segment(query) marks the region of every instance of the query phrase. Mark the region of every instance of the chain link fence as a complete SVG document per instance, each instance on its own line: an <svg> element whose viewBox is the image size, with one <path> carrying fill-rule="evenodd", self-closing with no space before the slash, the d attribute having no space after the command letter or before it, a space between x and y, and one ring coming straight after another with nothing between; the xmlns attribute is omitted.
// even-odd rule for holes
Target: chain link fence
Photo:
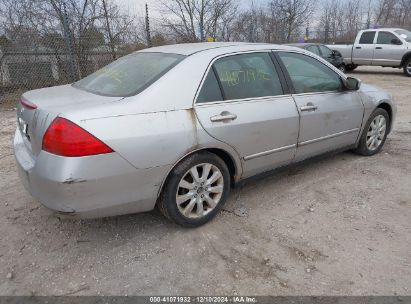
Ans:
<svg viewBox="0 0 411 304"><path fill-rule="evenodd" d="M64 45L57 48L57 41L51 41L55 47L49 47L40 45L33 49L18 50L12 47L0 50L0 104L5 105L12 106L17 102L24 91L40 88L71 83L86 76L108 64L114 60L133 51L134 50L127 50L111 49L107 44L101 44L89 49L70 48Z"/></svg>
<svg viewBox="0 0 411 304"><path fill-rule="evenodd" d="M25 91L41 88L72 83L84 77L105 66L120 57L146 46L141 43L137 45L116 42L105 37L104 29L92 26L83 32L80 39L74 35L69 26L68 17L65 12L59 21L60 23L51 30L44 33L29 27L15 27L12 34L7 36L0 33L0 107L13 108Z"/></svg>

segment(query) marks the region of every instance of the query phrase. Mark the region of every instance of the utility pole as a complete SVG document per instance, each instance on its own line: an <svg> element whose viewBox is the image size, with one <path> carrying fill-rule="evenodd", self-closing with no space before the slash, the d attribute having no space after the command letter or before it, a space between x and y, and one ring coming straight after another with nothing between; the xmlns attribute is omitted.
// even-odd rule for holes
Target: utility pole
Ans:
<svg viewBox="0 0 411 304"><path fill-rule="evenodd" d="M204 28L204 19L205 5L204 0L201 0L200 20L199 22L200 34L200 41L203 42L205 41Z"/></svg>
<svg viewBox="0 0 411 304"><path fill-rule="evenodd" d="M324 38L324 43L327 44L328 42L330 28L329 21L329 12L327 7L325 10L325 21Z"/></svg>
<svg viewBox="0 0 411 304"><path fill-rule="evenodd" d="M367 17L367 21L366 28L369 29L371 28L371 0L369 0L368 5Z"/></svg>
<svg viewBox="0 0 411 304"><path fill-rule="evenodd" d="M69 26L68 17L65 2L63 2L63 10L62 19L64 35L67 50L69 55L70 69L70 77L73 82L77 80L77 67L76 62L74 56L73 44L71 32Z"/></svg>
<svg viewBox="0 0 411 304"><path fill-rule="evenodd" d="M110 26L110 24L107 9L105 0L102 0L103 8L106 21L107 29L109 38L109 42L112 55L114 61L116 58L116 53L115 49L114 42Z"/></svg>
<svg viewBox="0 0 411 304"><path fill-rule="evenodd" d="M149 48L152 47L151 35L150 31L150 27L149 14L148 5L147 2L145 7L146 9L146 15L145 19L146 23L146 33L147 45Z"/></svg>

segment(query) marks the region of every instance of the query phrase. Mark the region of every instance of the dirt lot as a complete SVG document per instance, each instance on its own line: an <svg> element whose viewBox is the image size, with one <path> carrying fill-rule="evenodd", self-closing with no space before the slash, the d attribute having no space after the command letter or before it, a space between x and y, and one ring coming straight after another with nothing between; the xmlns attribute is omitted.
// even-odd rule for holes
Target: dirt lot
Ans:
<svg viewBox="0 0 411 304"><path fill-rule="evenodd" d="M261 180L250 182L233 192L225 210L210 224L195 230L186 230L169 223L157 213L141 214L107 219L79 221L60 220L30 197L24 190L17 177L11 144L15 126L15 111L5 110L4 105L0 117L0 295L94 295L150 295L154 294L205 295L223 294L286 295L411 295L411 79L405 77L399 70L376 68L359 68L353 75L392 92L398 104L398 115L394 132L390 135L382 154L369 158L361 157L348 152L299 166Z"/></svg>

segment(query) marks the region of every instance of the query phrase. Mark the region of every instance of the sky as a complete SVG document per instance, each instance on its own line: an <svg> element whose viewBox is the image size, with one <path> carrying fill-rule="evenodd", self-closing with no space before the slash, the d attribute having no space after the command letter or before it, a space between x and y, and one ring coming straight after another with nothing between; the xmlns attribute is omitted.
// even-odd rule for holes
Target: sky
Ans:
<svg viewBox="0 0 411 304"><path fill-rule="evenodd" d="M130 13L142 16L144 15L145 7L146 2L149 6L150 11L150 15L154 18L161 17L161 13L159 10L160 4L160 0L114 0L115 4L116 3L123 9L130 12ZM237 0L241 7L245 7L246 8L250 6L253 0L242 0ZM267 0L254 0L256 4L267 2Z"/></svg>

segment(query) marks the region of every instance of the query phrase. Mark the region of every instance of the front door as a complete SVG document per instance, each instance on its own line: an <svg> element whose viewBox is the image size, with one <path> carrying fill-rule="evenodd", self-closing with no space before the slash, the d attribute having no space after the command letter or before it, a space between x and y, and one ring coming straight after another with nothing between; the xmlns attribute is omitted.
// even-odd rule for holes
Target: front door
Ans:
<svg viewBox="0 0 411 304"><path fill-rule="evenodd" d="M315 58L303 54L288 52L278 52L279 57L283 63L293 85L295 93L293 96L297 105L300 115L300 128L296 158L297 161L307 158L329 151L352 145L356 142L361 127L364 111L362 102L359 94L355 91L348 91L344 90L340 76L330 68Z"/></svg>
<svg viewBox="0 0 411 304"><path fill-rule="evenodd" d="M375 44L375 48L374 55L372 65L379 66L400 66L402 59L404 53L406 52L407 48L401 41L399 38L392 33L384 31L378 31L377 43Z"/></svg>
<svg viewBox="0 0 411 304"><path fill-rule="evenodd" d="M269 52L254 52L249 53L226 56L215 61L209 71L196 100L195 110L200 123L211 136L233 147L241 156L243 164L243 178L292 162L295 154L299 127L299 115L294 101L290 94L285 94L281 80Z"/></svg>

